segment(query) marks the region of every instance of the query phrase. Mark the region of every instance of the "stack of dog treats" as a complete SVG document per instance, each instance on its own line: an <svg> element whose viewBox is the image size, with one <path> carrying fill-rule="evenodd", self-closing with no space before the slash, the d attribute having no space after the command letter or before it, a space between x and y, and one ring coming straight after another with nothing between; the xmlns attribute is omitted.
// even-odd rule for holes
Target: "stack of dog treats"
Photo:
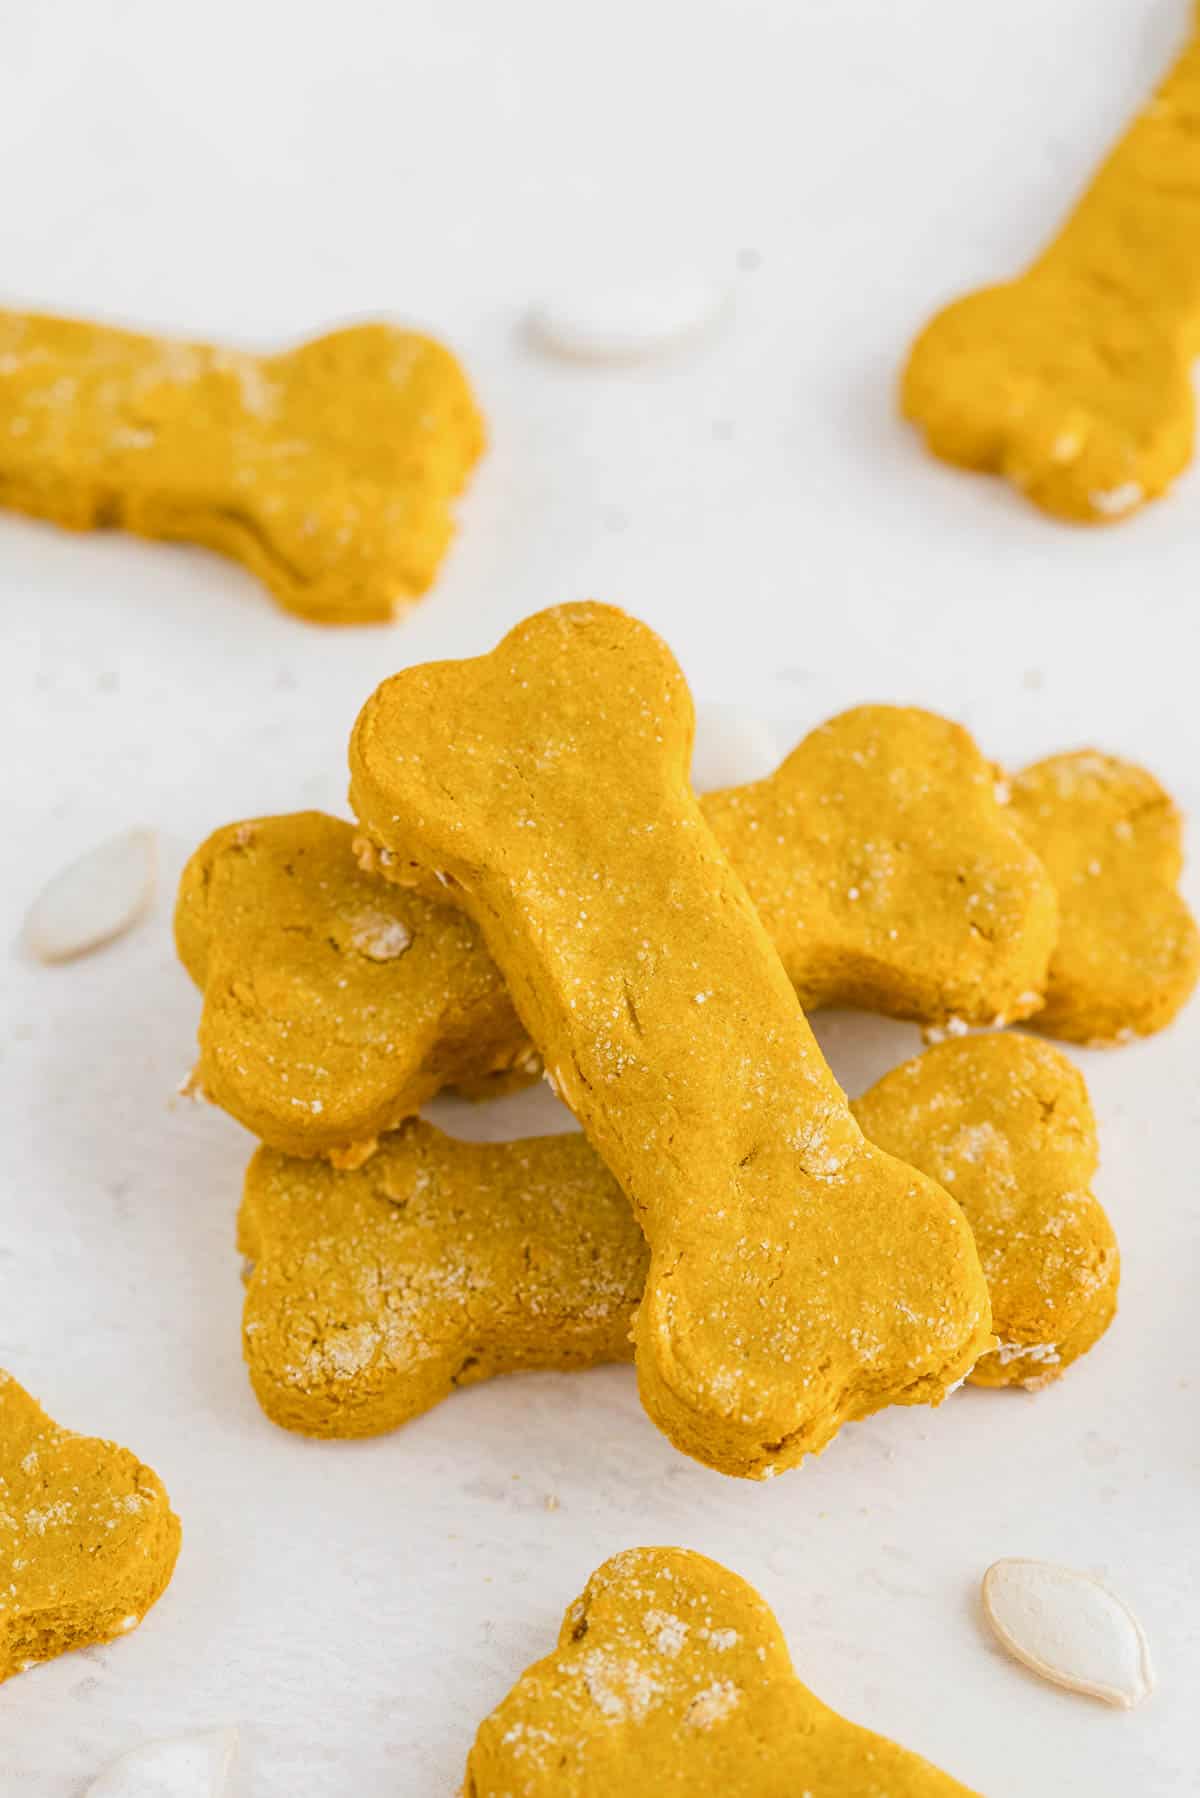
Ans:
<svg viewBox="0 0 1200 1798"><path fill-rule="evenodd" d="M248 1171L239 1235L250 1264L244 1344L255 1393L275 1422L317 1436L358 1436L396 1428L462 1385L522 1367L567 1368L635 1357L645 1409L680 1449L724 1473L762 1479L796 1465L850 1421L893 1403L938 1402L957 1382L1034 1387L1057 1377L1104 1332L1115 1310L1119 1255L1111 1226L1088 1187L1097 1159L1094 1121L1079 1071L1040 1036L971 1028L1018 1022L1073 1042L1119 1042L1163 1027L1193 987L1200 958L1196 929L1178 893L1179 815L1150 774L1094 751L1055 756L1005 780L960 727L918 710L863 706L814 730L767 780L695 799L688 784L693 707L671 653L650 631L614 608L577 604L535 615L480 660L409 669L384 684L364 708L351 743L353 826L316 812L240 822L214 833L187 864L175 916L179 954L205 996L194 1085L263 1139ZM441 1087L497 1092L542 1069L585 1133L486 1146L453 1141L413 1115ZM801 1008L844 1004L918 1021L941 1040L848 1105L817 1049Z"/></svg>
<svg viewBox="0 0 1200 1798"><path fill-rule="evenodd" d="M1114 1044L1165 1026L1196 984L1200 936L1178 893L1180 817L1152 775L1093 750L1053 757L1006 780L959 726L915 709L862 706L815 729L767 780L695 799L689 786L693 708L677 664L655 634L616 609L585 603L537 614L481 659L413 668L384 683L362 711L351 742L353 826L315 812L235 823L213 834L185 868L175 916L179 954L205 995L194 1086L263 1139L247 1173L239 1239L250 1264L243 1339L255 1393L272 1420L313 1436L354 1437L396 1428L465 1384L518 1368L569 1368L635 1358L644 1408L678 1448L728 1475L766 1479L825 1446L844 1423L891 1404L938 1403L957 1383L1035 1387L1059 1376L1110 1324L1120 1271L1114 1231L1088 1187L1097 1161L1096 1128L1081 1075L1044 1037ZM566 1614L557 1650L527 1672L480 1728L466 1768L466 1798L608 1798L630 1791L969 1798L964 1787L906 1750L835 1715L797 1680L771 1611L736 1575L685 1549L635 1548L604 1563ZM0 1675L134 1627L171 1578L180 1530L160 1481L123 1448L61 1430L8 1376L0 1376L0 1487L22 1544L0 1630ZM804 1009L836 1003L921 1022L934 1044L849 1105L820 1055ZM544 1073L584 1131L503 1145L454 1142L415 1115L444 1086L484 1098Z"/></svg>
<svg viewBox="0 0 1200 1798"><path fill-rule="evenodd" d="M1120 1261L1112 1226L1088 1187L1098 1159L1094 1118L1080 1072L1046 1037L1113 1045L1164 1027L1196 984L1200 936L1179 894L1180 816L1150 773L1093 750L1054 756L1006 779L959 726L916 709L862 706L817 727L766 780L696 799L689 786L693 705L671 652L650 630L614 608L582 603L536 614L480 659L412 668L383 683L362 711L350 743L352 824L314 812L233 823L207 839L184 870L175 918L179 954L204 996L195 1087L263 1139L247 1173L238 1237L249 1264L243 1343L256 1396L274 1422L312 1436L357 1437L399 1427L461 1386L520 1368L570 1368L634 1358L645 1410L678 1448L726 1474L762 1479L795 1466L854 1420L890 1404L937 1403L959 1383L1034 1388L1057 1378L1101 1337L1115 1312ZM481 1726L466 1772L469 1798L633 1790L861 1791L864 1767L910 1798L949 1798L965 1789L912 1754L839 1718L796 1681L771 1612L735 1575L685 1550L634 1549L605 1564L567 1614L559 1643ZM452 1140L414 1114L444 1086L483 1098L544 1073L583 1132L486 1146ZM933 1044L848 1104L818 1050L804 1010L832 1003L920 1022Z"/></svg>
<svg viewBox="0 0 1200 1798"><path fill-rule="evenodd" d="M462 1385L512 1370L635 1358L646 1411L679 1448L727 1474L765 1479L827 1445L843 1423L893 1403L938 1402L956 1383L1034 1388L1056 1378L1109 1327L1120 1277L1116 1238L1089 1185L1098 1158L1094 1120L1080 1073L1045 1038L1113 1045L1163 1028L1196 985L1200 937L1178 893L1180 818L1147 772L1094 750L1054 756L1005 781L958 726L911 709L860 707L815 730L768 780L695 800L689 788L692 705L666 646L621 612L589 604L539 614L479 661L413 669L384 684L362 713L350 750L359 829L315 813L237 823L210 837L185 870L175 919L180 956L205 995L195 1087L258 1134L239 1221L249 1272L243 1338L254 1389L271 1419L312 1436L360 1436L398 1427ZM483 447L483 423L461 368L434 340L383 325L355 326L268 357L35 315L0 313L3 504L76 528L117 523L146 536L198 541L243 560L290 612L323 623L386 620L428 588L451 531L451 504ZM920 335L903 376L902 405L939 457L1006 475L1037 505L1084 523L1123 519L1167 487L1192 454L1195 271L1182 251L1196 196L1178 172L1194 154L1195 36L1056 240L1022 277L956 301ZM558 1643L479 1727L463 1798L615 1798L634 1791L770 1798L971 1798L948 1775L832 1713L797 1681L774 1617L738 1576L684 1549L632 1549L605 1562L567 1611ZM3 1371L0 1378L0 1676L135 1627L171 1579L181 1533L160 1480L125 1449L62 1429ZM584 1133L484 1147L449 1140L415 1115L444 1086L483 1098L545 1072ZM803 1010L837 1003L919 1022L938 1041L848 1105L810 1035ZM1125 1692L1030 1661L1074 1688L1132 1704L1149 1683L1143 1642Z"/></svg>

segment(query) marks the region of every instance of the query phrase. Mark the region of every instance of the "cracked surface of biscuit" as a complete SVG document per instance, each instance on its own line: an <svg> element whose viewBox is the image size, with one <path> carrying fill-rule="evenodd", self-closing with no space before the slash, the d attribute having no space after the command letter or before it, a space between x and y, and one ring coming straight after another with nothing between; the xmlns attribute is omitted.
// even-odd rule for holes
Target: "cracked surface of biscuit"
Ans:
<svg viewBox="0 0 1200 1798"><path fill-rule="evenodd" d="M646 1276L647 1250L620 1189L585 1141L575 1133L496 1145L456 1142L422 1121L412 1120L358 1170L346 1172L261 1149L250 1164L239 1222L239 1247L253 1262L243 1320L244 1351L256 1395L271 1420L308 1435L340 1437L377 1434L408 1421L463 1386L519 1369L580 1367L630 1358L629 1325Z"/></svg>
<svg viewBox="0 0 1200 1798"><path fill-rule="evenodd" d="M617 1184L582 1136L562 1135L481 1147L447 1137L414 1119L359 1170L347 1171L261 1149L249 1163L239 1224L239 1247L253 1262L244 1312L243 1345L256 1395L273 1422L314 1436L349 1437L394 1429L464 1385L528 1366L561 1369L632 1359L631 1328L648 1267L645 1241ZM851 1107L866 1135L880 1147L938 1180L963 1210L977 1243L1001 1349L983 1356L968 1378L975 1384L1040 1386L1057 1377L1103 1333L1114 1312L1119 1266L1112 1226L1087 1188L1097 1162L1094 1121L1082 1078L1063 1055L1041 1041L1017 1035L979 1035L931 1048L882 1079Z"/></svg>
<svg viewBox="0 0 1200 1798"><path fill-rule="evenodd" d="M902 410L923 430L930 451L950 463L1005 476L1045 511L1076 522L1101 523L1123 518L1164 491L1190 460L1195 432L1191 366L1200 346L1200 42L1194 22L1190 40L1169 75L1109 156L1057 236L1023 277L967 295L941 311L915 341L902 382Z"/></svg>
<svg viewBox="0 0 1200 1798"><path fill-rule="evenodd" d="M77 1435L56 1425L10 1375L0 1371L0 1680L73 1649L106 1642L132 1630L161 1595L171 1578L180 1545L180 1528L159 1478L130 1452L108 1441Z"/></svg>
<svg viewBox="0 0 1200 1798"><path fill-rule="evenodd" d="M1182 819L1175 804L1153 775L1139 766L1091 749L1050 757L1023 770L1012 781L1012 808L1031 846L1046 865L1060 896L1061 930L1051 963L1046 1005L1031 1022L1049 1035L1081 1043L1109 1045L1164 1029L1190 996L1200 975L1200 931L1178 887L1183 862Z"/></svg>
<svg viewBox="0 0 1200 1798"><path fill-rule="evenodd" d="M446 1082L483 1097L540 1066L478 933L462 914L377 882L353 866L350 828L335 819L307 813L252 821L216 832L192 856L181 880L175 925L180 955L205 994L196 1080L201 1089L274 1147L351 1159ZM857 1005L937 1025L953 1016L975 1024L1022 1017L1041 1002L1058 913L1048 876L996 794L996 771L962 728L926 712L876 705L845 712L817 729L766 780L701 797L701 811L739 872L803 1002ZM362 952L363 918L381 919L378 948Z"/></svg>
<svg viewBox="0 0 1200 1798"><path fill-rule="evenodd" d="M463 1798L624 1798L635 1793L727 1798L972 1798L967 1788L906 1749L837 1715L799 1682L777 1620L749 1584L711 1559L681 1548L631 1548L603 1563L565 1614L556 1650L529 1668L479 1729L467 1763Z"/></svg>
<svg viewBox="0 0 1200 1798"><path fill-rule="evenodd" d="M433 339L383 323L350 326L274 355L257 355L50 316L0 312L0 504L77 530L115 525L145 537L193 542L233 557L257 575L287 610L325 624L385 621L412 603L431 583L453 530L450 505L483 448L483 425L465 376L451 353Z"/></svg>
<svg viewBox="0 0 1200 1798"><path fill-rule="evenodd" d="M1083 1078L1064 1054L1029 1036L1005 1033L946 1041L890 1072L852 1105L859 1124L873 1142L937 1180L961 1204L973 1231L990 1294L998 1349L983 1356L968 1377L973 1385L1037 1388L1051 1382L1101 1337L1115 1314L1120 1258L1112 1225L1089 1188L1098 1162L1095 1120Z"/></svg>
<svg viewBox="0 0 1200 1798"><path fill-rule="evenodd" d="M678 667L660 638L615 608L585 603L540 613L512 631L488 657L414 668L384 683L360 714L351 743L351 798L375 857L389 878L446 895L473 915L553 1080L630 1199L651 1247L651 1267L634 1329L640 1391L650 1415L682 1450L729 1474L766 1478L824 1446L844 1423L892 1403L937 1402L991 1343L986 1287L963 1215L942 1190L865 1142L811 1034L777 953L689 790L693 706Z"/></svg>

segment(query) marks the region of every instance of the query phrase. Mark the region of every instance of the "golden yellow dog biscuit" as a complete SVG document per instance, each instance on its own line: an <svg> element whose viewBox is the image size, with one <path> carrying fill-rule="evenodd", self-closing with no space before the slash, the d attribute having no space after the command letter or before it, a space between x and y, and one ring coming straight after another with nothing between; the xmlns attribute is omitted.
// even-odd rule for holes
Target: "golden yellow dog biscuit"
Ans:
<svg viewBox="0 0 1200 1798"><path fill-rule="evenodd" d="M1081 1043L1109 1044L1152 1033L1168 1025L1193 991L1200 973L1200 931L1177 887L1182 865L1182 820L1176 806L1154 776L1138 766L1090 749L1052 757L1024 769L1012 781L1012 808L1032 848L1046 864L1060 897L1061 931L1052 961L1045 1008L1032 1020L1038 1030Z"/></svg>
<svg viewBox="0 0 1200 1798"><path fill-rule="evenodd" d="M147 537L190 541L233 556L256 574L288 611L326 624L383 621L405 608L431 584L452 531L450 504L483 448L483 426L464 374L451 353L432 339L382 323L349 326L280 354L261 356L36 314L0 313L0 504L77 530L114 525Z"/></svg>
<svg viewBox="0 0 1200 1798"><path fill-rule="evenodd" d="M480 1727L468 1759L462 1798L633 1798L633 1794L686 1798L972 1798L965 1787L898 1745L838 1716L798 1681L779 1624L759 1595L741 1578L700 1554L678 1548L637 1548L615 1555L597 1570L565 1615L556 1650L529 1668Z"/></svg>
<svg viewBox="0 0 1200 1798"><path fill-rule="evenodd" d="M357 868L349 824L316 812L248 822L217 831L191 859L181 881L175 924L179 957L205 994L196 1084L263 1140L293 1153L326 1153L351 1166L372 1151L376 1137L409 1115L448 1081L475 1080L530 1055L530 1048L499 974L469 920L447 907L401 891Z"/></svg>
<svg viewBox="0 0 1200 1798"><path fill-rule="evenodd" d="M959 466L1004 475L1047 512L1092 524L1120 519L1163 492L1190 460L1195 430L1190 364L1200 348L1200 138L1194 126L1200 103L1200 43L1194 35L1170 74L1100 169L1058 236L1021 278L968 295L938 314L915 342L902 382L902 409L923 431L932 453Z"/></svg>
<svg viewBox="0 0 1200 1798"><path fill-rule="evenodd" d="M960 1202L973 1231L990 1293L998 1349L983 1356L969 1376L974 1385L1039 1387L1056 1378L1103 1335L1115 1313L1120 1260L1112 1226L1089 1188L1098 1160L1095 1121L1083 1078L1066 1057L1046 1043L1015 1033L962 1038L940 1044L889 1073L851 1107L864 1133L877 1145L935 1179Z"/></svg>
<svg viewBox="0 0 1200 1798"><path fill-rule="evenodd" d="M461 914L372 880L353 865L350 828L337 820L311 812L229 826L210 837L191 858L180 884L175 927L181 958L205 993L196 1084L273 1147L352 1162L443 1083L488 1093L539 1064L479 935ZM996 797L996 772L963 729L924 711L876 706L847 711L811 733L769 779L701 798L701 810L743 879L805 1005L855 1004L936 1025L953 1016L975 1023L1025 1016L1041 1002L1058 913L1047 874Z"/></svg>
<svg viewBox="0 0 1200 1798"><path fill-rule="evenodd" d="M355 1172L260 1149L250 1164L239 1222L239 1247L252 1260L243 1325L244 1350L254 1390L268 1416L285 1427L319 1437L365 1436L393 1429L444 1399L455 1388L525 1367L567 1369L630 1358L629 1325L645 1279L648 1253L621 1190L582 1136L574 1133L501 1145L453 1141L420 1120L411 1120Z"/></svg>
<svg viewBox="0 0 1200 1798"><path fill-rule="evenodd" d="M991 1343L986 1289L966 1222L945 1192L867 1145L817 1047L769 937L701 813L687 783L694 712L671 652L652 632L616 609L587 603L543 612L512 631L489 657L417 667L386 681L361 712L351 741L352 798L369 852L394 881L444 893L473 914L556 1085L631 1200L651 1247L651 1267L634 1329L640 1388L648 1412L680 1448L724 1472L761 1477L794 1465L830 1440L842 1423L894 1402L936 1402Z"/></svg>
<svg viewBox="0 0 1200 1798"><path fill-rule="evenodd" d="M0 1680L71 1650L110 1640L133 1629L162 1594L171 1578L180 1545L180 1528L159 1478L130 1452L110 1442L78 1435L57 1426L9 1375L0 1370Z"/></svg>
<svg viewBox="0 0 1200 1798"><path fill-rule="evenodd" d="M253 1262L244 1314L244 1349L255 1391L267 1415L285 1427L315 1436L350 1437L392 1430L442 1400L453 1388L523 1367L570 1368L632 1358L630 1331L647 1270L647 1247L620 1189L584 1138L574 1134L483 1146L453 1140L412 1119L355 1172L261 1148L249 1164L239 1224L239 1246ZM869 1140L938 1180L962 1208L974 1235L988 1284L999 1351L984 1355L969 1377L974 1384L1038 1386L1057 1376L1102 1334L1114 1312L1119 1260L1109 1221L1087 1189L1097 1160L1094 1122L1082 1077L1062 1054L1034 1038L997 1034L958 1038L927 1051L883 1079L851 1107Z"/></svg>
<svg viewBox="0 0 1200 1798"><path fill-rule="evenodd" d="M1032 274L1007 286L988 288L956 302L935 318L914 346L901 389L903 413L923 430L927 446L938 459L970 470L1004 476L1041 509L1073 523L1115 523L1163 493L1191 459L1194 431L1189 372L1190 361L1150 319L1113 294L1100 298L1085 285L1055 274Z"/></svg>

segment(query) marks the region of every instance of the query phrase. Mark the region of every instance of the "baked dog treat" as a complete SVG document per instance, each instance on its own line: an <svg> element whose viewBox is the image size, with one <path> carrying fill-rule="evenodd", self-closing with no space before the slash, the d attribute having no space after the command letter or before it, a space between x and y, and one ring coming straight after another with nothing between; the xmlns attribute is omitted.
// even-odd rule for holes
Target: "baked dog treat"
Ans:
<svg viewBox="0 0 1200 1798"><path fill-rule="evenodd" d="M205 996L194 1085L265 1141L294 1154L325 1153L342 1166L354 1166L373 1150L377 1137L409 1115L448 1082L470 1082L528 1059L532 1052L499 973L470 921L450 908L400 890L357 867L351 825L315 811L247 822L219 830L193 855L182 876L174 921L179 957Z"/></svg>
<svg viewBox="0 0 1200 1798"><path fill-rule="evenodd" d="M456 1387L522 1368L569 1368L632 1359L630 1332L648 1267L645 1241L617 1184L582 1136L574 1134L482 1146L450 1139L425 1122L412 1119L355 1172L261 1148L249 1164L239 1222L239 1247L252 1262L244 1314L244 1349L254 1390L267 1416L285 1427L318 1437L364 1436L394 1429L442 1400ZM1112 1227L1087 1188L1097 1161L1094 1121L1082 1078L1063 1054L1034 1038L999 1034L954 1038L888 1074L852 1106L861 1129L878 1146L938 1180L962 1208L974 1235L988 1283L998 1350L984 1355L969 1376L973 1384L1039 1386L1057 1377L1102 1334L1114 1313L1119 1264Z"/></svg>
<svg viewBox="0 0 1200 1798"><path fill-rule="evenodd" d="M175 931L181 959L205 994L195 1085L267 1142L292 1154L327 1154L344 1166L368 1154L376 1137L413 1112L445 1082L482 1096L541 1069L476 928L462 914L373 879L353 865L351 827L319 813L244 822L215 832L193 855L180 882ZM1025 1016L1042 1001L1058 909L1047 874L996 795L996 771L961 727L922 711L874 705L845 712L811 733L769 779L704 797L700 809L742 877L804 1005L853 1004L936 1025L953 1016L976 1024Z"/></svg>
<svg viewBox="0 0 1200 1798"><path fill-rule="evenodd" d="M937 1180L961 1204L972 1229L987 1281L998 1348L979 1359L969 1377L973 1385L1036 1388L1055 1380L1105 1332L1116 1310L1120 1255L1110 1222L1089 1188L1098 1162L1095 1120L1083 1078L1064 1054L1033 1038L1014 1033L954 1039L933 1047L885 1076L852 1105L863 1132L880 1147Z"/></svg>
<svg viewBox="0 0 1200 1798"><path fill-rule="evenodd" d="M621 1190L582 1136L574 1133L502 1144L453 1141L428 1124L413 1118L355 1172L261 1148L249 1166L238 1228L239 1248L252 1261L243 1320L243 1346L254 1391L268 1417L284 1427L317 1437L367 1436L393 1429L440 1402L456 1388L523 1368L568 1369L631 1359L630 1324L645 1278L649 1254Z"/></svg>
<svg viewBox="0 0 1200 1798"><path fill-rule="evenodd" d="M463 372L450 352L432 339L382 323L351 326L275 355L261 356L36 314L0 313L0 504L76 530L115 525L149 538L185 540L231 555L258 576L287 610L325 624L383 621L409 606L431 584L452 531L450 504L483 448L483 425Z"/></svg>
<svg viewBox="0 0 1200 1798"><path fill-rule="evenodd" d="M972 1798L967 1788L905 1749L835 1714L798 1681L779 1625L762 1599L743 1579L702 1555L679 1548L637 1548L615 1555L601 1566L566 1612L555 1651L531 1667L480 1727L468 1759L462 1798L622 1798L637 1793L694 1798Z"/></svg>
<svg viewBox="0 0 1200 1798"><path fill-rule="evenodd" d="M1039 1030L1072 1041L1106 1046L1165 1028L1190 996L1200 974L1200 931L1177 887L1182 867L1182 817L1168 794L1147 770L1092 749L1050 757L1023 770L1012 782L1012 809L1028 841L1046 865L1060 897L1061 931L1052 960L1045 1007L1032 1020Z"/></svg>
<svg viewBox="0 0 1200 1798"><path fill-rule="evenodd" d="M489 657L413 668L383 683L361 713L351 739L352 803L363 827L364 854L395 881L448 897L474 915L553 1081L632 1202L652 1255L634 1331L640 1390L649 1414L680 1448L723 1472L759 1478L794 1465L829 1441L843 1423L891 1403L937 1402L991 1344L986 1287L963 1215L940 1188L867 1145L819 1051L760 919L703 818L687 782L694 717L689 694L669 650L652 632L616 609L587 603L542 612L513 630Z"/></svg>
<svg viewBox="0 0 1200 1798"><path fill-rule="evenodd" d="M1190 365L1200 347L1200 140L1194 123L1200 100L1200 43L1194 35L1170 74L1101 168L1057 237L1021 278L968 295L938 314L915 342L902 382L902 409L923 431L932 453L962 467L1004 475L1037 505L1063 518L1093 524L1121 519L1164 491L1190 460L1195 428Z"/></svg>
<svg viewBox="0 0 1200 1798"><path fill-rule="evenodd" d="M180 1547L180 1526L158 1477L129 1451L107 1441L77 1435L56 1425L9 1375L0 1370L0 1680L71 1650L111 1640L135 1628L169 1583Z"/></svg>

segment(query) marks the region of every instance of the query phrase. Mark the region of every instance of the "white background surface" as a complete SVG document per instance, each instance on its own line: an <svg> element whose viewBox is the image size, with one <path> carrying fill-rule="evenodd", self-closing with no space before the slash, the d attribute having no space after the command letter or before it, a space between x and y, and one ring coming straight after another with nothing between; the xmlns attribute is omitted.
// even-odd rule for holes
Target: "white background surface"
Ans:
<svg viewBox="0 0 1200 1798"><path fill-rule="evenodd" d="M201 553L69 536L1 517L4 1020L0 1046L0 1358L65 1424L125 1440L162 1473L185 1524L185 1549L169 1595L134 1636L15 1679L0 1691L0 1794L73 1798L109 1759L152 1735L239 1721L248 1726L252 1798L448 1798L478 1720L554 1637L563 1608L606 1554L634 1543L679 1542L718 1556L760 1586L786 1627L801 1675L835 1707L915 1747L991 1798L1164 1798L1198 1790L1200 1359L1197 1332L1200 1004L1160 1040L1083 1060L1102 1122L1104 1200L1125 1253L1121 1315L1104 1344L1039 1397L964 1391L938 1412L898 1411L847 1431L822 1459L765 1488L726 1480L679 1457L641 1415L630 1370L514 1379L469 1391L396 1436L366 1445L310 1445L265 1423L242 1375L233 1219L249 1140L221 1115L170 1098L190 1062L198 1001L171 955L168 899L181 859L210 827L245 814L342 803L345 737L376 680L407 661L480 650L532 608L588 594L624 603L668 635L700 696L787 715L794 737L845 703L916 701L959 717L1006 763L1090 741L1151 764L1196 818L1200 483L1108 533L1056 528L999 485L935 466L892 415L892 382L909 336L942 297L1020 264L1173 51L1190 11L1184 0L605 0L430 0L393 6L33 5L7 7L0 82L2 299L268 345L355 315L386 313L441 331L463 352L491 422L494 446L461 510L462 534L433 596L396 628L331 634L288 620L240 570ZM973 1595L986 1564L1023 1553L1103 1571L1143 1618L1160 1668L1160 1690L1129 1717L1039 1685L984 1639ZM536 359L517 331L524 306L587 264L637 271L694 261L736 286L736 318L721 340L651 372L601 375ZM87 963L52 971L28 964L15 944L27 900L69 856L133 823L162 829L169 863L157 911L140 933ZM916 1045L912 1031L841 1015L818 1025L841 1079L855 1091ZM452 1113L452 1126L510 1132L548 1114L542 1097L506 1111Z"/></svg>

